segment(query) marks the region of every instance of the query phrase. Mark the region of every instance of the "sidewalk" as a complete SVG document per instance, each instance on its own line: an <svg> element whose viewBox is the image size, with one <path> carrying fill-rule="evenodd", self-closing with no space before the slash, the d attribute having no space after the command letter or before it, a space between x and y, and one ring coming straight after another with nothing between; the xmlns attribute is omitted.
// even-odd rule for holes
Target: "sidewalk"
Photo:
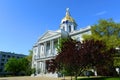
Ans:
<svg viewBox="0 0 120 80"><path fill-rule="evenodd" d="M39 77L35 77L27 76L24 76L20 77L0 77L0 80L63 80L63 78L58 78L46 77L41 77L43 76ZM67 80L69 80L68 78Z"/></svg>

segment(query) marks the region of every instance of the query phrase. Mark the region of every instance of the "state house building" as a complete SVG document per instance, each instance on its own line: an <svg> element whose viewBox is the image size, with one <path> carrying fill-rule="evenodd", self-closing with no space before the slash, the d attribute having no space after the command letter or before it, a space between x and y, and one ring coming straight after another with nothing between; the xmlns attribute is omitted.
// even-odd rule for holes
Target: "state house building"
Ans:
<svg viewBox="0 0 120 80"><path fill-rule="evenodd" d="M81 29L77 29L77 24L73 18L74 17L71 17L70 13L68 8L67 7L65 17L62 19L60 25L58 25L58 30L54 31L48 31L41 36L34 45L33 48L33 53L32 64L32 68L35 68L36 70L36 75L50 75L50 73L48 73L48 65L45 63L49 60L54 59L57 54L57 50L56 46L59 42L59 39L62 37L67 37L69 35L71 38L76 39L80 41L82 40L82 35L85 34L91 34L90 27L90 26L85 27L87 28Z"/></svg>

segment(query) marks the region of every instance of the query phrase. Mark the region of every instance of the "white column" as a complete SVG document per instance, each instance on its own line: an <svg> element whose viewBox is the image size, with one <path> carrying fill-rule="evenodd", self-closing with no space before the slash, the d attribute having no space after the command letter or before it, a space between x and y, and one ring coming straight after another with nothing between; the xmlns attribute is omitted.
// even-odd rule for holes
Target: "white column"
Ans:
<svg viewBox="0 0 120 80"><path fill-rule="evenodd" d="M67 29L67 25L63 25L65 26L65 31L69 31Z"/></svg>
<svg viewBox="0 0 120 80"><path fill-rule="evenodd" d="M42 63L42 72L45 73L46 71L46 62L44 60Z"/></svg>
<svg viewBox="0 0 120 80"><path fill-rule="evenodd" d="M39 59L40 57L40 53L41 45L39 43L38 48L38 54L37 58Z"/></svg>
<svg viewBox="0 0 120 80"><path fill-rule="evenodd" d="M46 73L46 61L44 61L44 73Z"/></svg>
<svg viewBox="0 0 120 80"><path fill-rule="evenodd" d="M53 52L54 48L53 50L54 44L54 40L52 40L52 55L54 55L54 50Z"/></svg>
<svg viewBox="0 0 120 80"><path fill-rule="evenodd" d="M40 65L41 73L43 73L43 62L41 60Z"/></svg>
<svg viewBox="0 0 120 80"><path fill-rule="evenodd" d="M44 73L44 62L42 60L40 63L41 71L41 73Z"/></svg>
<svg viewBox="0 0 120 80"><path fill-rule="evenodd" d="M56 47L54 48L55 50L54 50L54 55L56 55L57 54L57 48ZM57 45L58 45L60 40L59 40L60 38L57 39ZM54 45L56 45L55 43ZM59 47L57 46L57 47Z"/></svg>
<svg viewBox="0 0 120 80"><path fill-rule="evenodd" d="M40 74L40 62L38 60L37 65L37 74Z"/></svg>
<svg viewBox="0 0 120 80"><path fill-rule="evenodd" d="M36 62L36 74L38 74L38 62Z"/></svg>
<svg viewBox="0 0 120 80"><path fill-rule="evenodd" d="M46 58L46 42L44 42L44 55Z"/></svg>
<svg viewBox="0 0 120 80"><path fill-rule="evenodd" d="M51 54L52 56L54 52L53 50L55 50L53 48L54 44L53 46L54 42L52 39L50 42L50 46Z"/></svg>
<svg viewBox="0 0 120 80"><path fill-rule="evenodd" d="M43 62L41 62L41 73L43 73Z"/></svg>
<svg viewBox="0 0 120 80"><path fill-rule="evenodd" d="M71 25L71 31L74 31L74 27L75 26Z"/></svg>

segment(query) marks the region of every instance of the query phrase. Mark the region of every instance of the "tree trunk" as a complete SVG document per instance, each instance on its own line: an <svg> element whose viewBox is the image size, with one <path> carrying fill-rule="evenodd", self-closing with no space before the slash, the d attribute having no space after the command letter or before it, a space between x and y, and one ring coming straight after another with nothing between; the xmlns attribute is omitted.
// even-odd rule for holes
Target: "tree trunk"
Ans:
<svg viewBox="0 0 120 80"><path fill-rule="evenodd" d="M71 80L72 80L72 74L71 76Z"/></svg>
<svg viewBox="0 0 120 80"><path fill-rule="evenodd" d="M77 80L77 71L75 74L75 80Z"/></svg>
<svg viewBox="0 0 120 80"><path fill-rule="evenodd" d="M77 75L75 75L75 80L77 80Z"/></svg>

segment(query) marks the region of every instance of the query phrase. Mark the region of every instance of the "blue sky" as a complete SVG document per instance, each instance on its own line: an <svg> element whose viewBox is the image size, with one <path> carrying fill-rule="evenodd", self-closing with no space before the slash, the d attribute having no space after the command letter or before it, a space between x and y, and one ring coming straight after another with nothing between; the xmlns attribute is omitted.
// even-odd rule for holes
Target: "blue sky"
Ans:
<svg viewBox="0 0 120 80"><path fill-rule="evenodd" d="M34 44L38 39L43 34L48 30L55 30L59 29L59 25L61 21L61 19L65 16L66 8L69 8L70 10L71 15L75 20L78 25L78 29L83 28L84 28L89 25L94 25L100 19L105 19L114 18L112 19L116 22L120 22L120 0L0 0L0 51L13 52L23 54L29 54L28 50L32 49L32 47Z"/></svg>

